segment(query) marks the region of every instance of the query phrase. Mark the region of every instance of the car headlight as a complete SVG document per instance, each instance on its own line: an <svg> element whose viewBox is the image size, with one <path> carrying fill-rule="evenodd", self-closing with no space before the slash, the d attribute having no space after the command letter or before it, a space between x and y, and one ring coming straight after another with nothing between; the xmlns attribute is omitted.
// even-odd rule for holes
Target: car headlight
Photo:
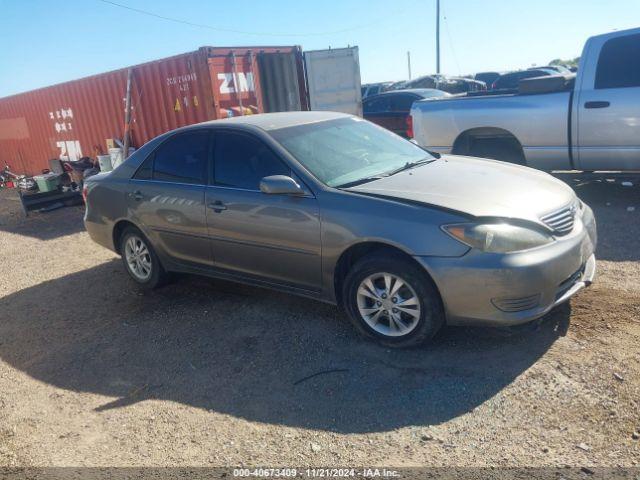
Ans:
<svg viewBox="0 0 640 480"><path fill-rule="evenodd" d="M458 240L467 245L485 252L494 253L507 253L525 250L545 245L553 241L553 237L537 230L505 223L466 223L460 224L443 225L443 230Z"/></svg>

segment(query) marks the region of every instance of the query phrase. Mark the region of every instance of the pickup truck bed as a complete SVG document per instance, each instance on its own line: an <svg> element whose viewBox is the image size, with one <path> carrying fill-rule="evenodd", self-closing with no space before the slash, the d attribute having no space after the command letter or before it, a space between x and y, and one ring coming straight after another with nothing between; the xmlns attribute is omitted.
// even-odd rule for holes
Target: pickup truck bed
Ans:
<svg viewBox="0 0 640 480"><path fill-rule="evenodd" d="M553 76L521 81L518 92L489 92L485 94L415 102L411 111L415 141L426 148L442 153L450 153L492 158L518 163L545 170L624 171L640 170L640 61L640 29L615 32L590 38L585 44L576 78Z"/></svg>
<svg viewBox="0 0 640 480"><path fill-rule="evenodd" d="M416 102L411 112L415 138L420 144L440 153L452 153L499 159L527 165L544 170L572 169L569 145L568 121L570 109L571 92L562 91L551 93L528 95L512 93L481 96L471 96L427 102ZM460 110L464 110L464 115L459 115ZM430 121L437 117L438 121Z"/></svg>

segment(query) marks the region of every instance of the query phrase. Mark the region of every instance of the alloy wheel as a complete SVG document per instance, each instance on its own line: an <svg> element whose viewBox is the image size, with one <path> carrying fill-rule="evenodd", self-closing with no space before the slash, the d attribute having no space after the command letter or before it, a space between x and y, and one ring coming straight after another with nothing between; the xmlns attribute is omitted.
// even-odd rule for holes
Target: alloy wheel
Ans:
<svg viewBox="0 0 640 480"><path fill-rule="evenodd" d="M360 284L357 290L357 306L362 319L377 333L387 336L395 337L407 335L417 326L421 315L421 308L419 299L414 290L409 283L400 277L390 273L380 272L368 276Z"/></svg>
<svg viewBox="0 0 640 480"><path fill-rule="evenodd" d="M130 271L135 278L142 282L146 281L150 278L152 271L152 262L150 252L144 241L140 237L133 235L127 239L125 246L125 258Z"/></svg>

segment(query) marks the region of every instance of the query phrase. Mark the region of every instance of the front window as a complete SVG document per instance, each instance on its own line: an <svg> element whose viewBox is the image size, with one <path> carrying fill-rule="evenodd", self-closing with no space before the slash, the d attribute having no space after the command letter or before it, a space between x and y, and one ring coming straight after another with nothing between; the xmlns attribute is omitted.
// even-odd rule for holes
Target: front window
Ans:
<svg viewBox="0 0 640 480"><path fill-rule="evenodd" d="M374 97L368 97L363 103L363 110L364 114L368 114L386 112L390 111L390 102L389 97L385 95Z"/></svg>
<svg viewBox="0 0 640 480"><path fill-rule="evenodd" d="M272 136L278 141L303 165L322 182L331 187L338 187L385 175L407 164L433 158L429 153L410 142L386 130L371 123L355 117L349 117L335 120L286 128L271 132Z"/></svg>
<svg viewBox="0 0 640 480"><path fill-rule="evenodd" d="M290 170L261 140L246 134L227 131L220 131L216 134L214 164L215 185L252 190L259 190L259 185L262 178L273 175L292 175Z"/></svg>

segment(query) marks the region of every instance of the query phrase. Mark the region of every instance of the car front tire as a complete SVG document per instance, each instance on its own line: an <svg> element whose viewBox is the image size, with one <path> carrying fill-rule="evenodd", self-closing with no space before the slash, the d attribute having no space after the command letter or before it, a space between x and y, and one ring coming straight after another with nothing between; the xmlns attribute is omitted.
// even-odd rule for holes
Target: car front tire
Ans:
<svg viewBox="0 0 640 480"><path fill-rule="evenodd" d="M432 338L444 324L444 314L440 296L434 284L425 272L413 262L401 256L376 254L366 257L358 261L349 271L343 285L343 302L349 318L359 332L388 347L407 348L423 344Z"/></svg>

